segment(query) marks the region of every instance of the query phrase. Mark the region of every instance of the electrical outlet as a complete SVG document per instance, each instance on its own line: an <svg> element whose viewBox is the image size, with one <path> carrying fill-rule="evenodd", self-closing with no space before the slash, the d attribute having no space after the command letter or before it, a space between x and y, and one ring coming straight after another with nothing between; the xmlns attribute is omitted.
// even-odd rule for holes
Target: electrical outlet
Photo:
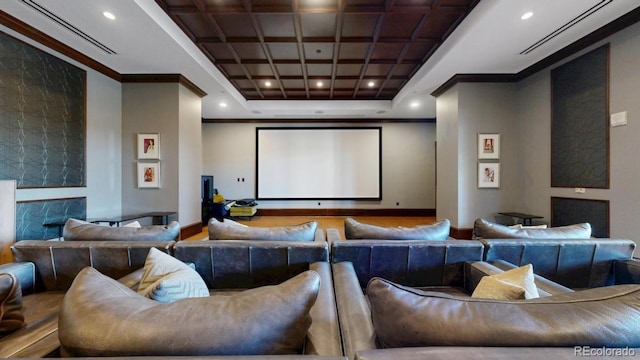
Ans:
<svg viewBox="0 0 640 360"><path fill-rule="evenodd" d="M586 193L586 189L584 188L575 188L575 193L579 193L583 194Z"/></svg>

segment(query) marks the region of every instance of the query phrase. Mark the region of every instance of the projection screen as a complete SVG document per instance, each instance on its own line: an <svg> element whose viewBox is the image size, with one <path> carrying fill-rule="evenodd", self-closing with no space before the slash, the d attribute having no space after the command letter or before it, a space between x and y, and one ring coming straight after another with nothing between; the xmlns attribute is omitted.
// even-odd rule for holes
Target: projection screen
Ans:
<svg viewBox="0 0 640 360"><path fill-rule="evenodd" d="M380 200L382 196L382 180L381 150L382 127L311 127L263 128L257 127L256 132L256 198L268 200L314 200L320 199L341 200Z"/></svg>

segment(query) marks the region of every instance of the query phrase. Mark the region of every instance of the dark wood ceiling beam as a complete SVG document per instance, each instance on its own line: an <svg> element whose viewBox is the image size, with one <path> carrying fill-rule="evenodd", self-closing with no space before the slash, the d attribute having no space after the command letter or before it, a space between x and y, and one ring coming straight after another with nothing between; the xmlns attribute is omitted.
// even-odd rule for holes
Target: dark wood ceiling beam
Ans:
<svg viewBox="0 0 640 360"><path fill-rule="evenodd" d="M365 56L365 61L360 71L359 77L354 87L353 92L352 98L356 98L361 83L364 76L366 72L367 67L371 59L372 54L380 34L385 14L380 14L376 23L372 36L372 40L368 47L367 52ZM390 0L388 0L384 3L386 3Z"/></svg>
<svg viewBox="0 0 640 360"><path fill-rule="evenodd" d="M303 37L302 40L302 42L311 43L322 43L335 42L337 41L335 37Z"/></svg>
<svg viewBox="0 0 640 360"><path fill-rule="evenodd" d="M171 15L185 15L196 14L200 13L200 11L196 6L186 5L181 5L179 6L172 6L162 7L166 10L164 11L167 12Z"/></svg>
<svg viewBox="0 0 640 360"><path fill-rule="evenodd" d="M211 36L207 37L195 37L191 39L197 44L209 44L220 43L224 43L223 39L220 38L216 36Z"/></svg>
<svg viewBox="0 0 640 360"><path fill-rule="evenodd" d="M293 7L284 5L253 5L252 10L252 12L257 13L291 13L291 15L294 11Z"/></svg>
<svg viewBox="0 0 640 360"><path fill-rule="evenodd" d="M305 87L306 94L308 98L310 97L308 79L308 73L305 62L306 56L305 58L304 47L302 41L302 27L300 15L298 12L299 8L299 0L291 0L291 5L294 10L295 14L293 15L294 23L294 30L297 41L298 54L302 68L302 74Z"/></svg>
<svg viewBox="0 0 640 360"><path fill-rule="evenodd" d="M276 59L271 61L277 65L302 65L299 59ZM343 60L338 60L337 64L344 65L361 65L365 64L365 60L355 59L347 59ZM267 64L270 62L266 59L244 59L240 62L243 64ZM395 64L398 62L393 59L370 59L369 64ZM307 59L304 64L329 65L333 65L333 60L311 60ZM221 59L216 61L216 63L230 65L239 63L233 59ZM416 65L420 64L418 60L403 60L402 64L411 64Z"/></svg>
<svg viewBox="0 0 640 360"><path fill-rule="evenodd" d="M213 16L207 15L204 17L208 24L218 35L214 37L219 38L223 43L227 42L227 38L224 32L218 23ZM200 0L195 0L198 1Z"/></svg>
<svg viewBox="0 0 640 360"><path fill-rule="evenodd" d="M223 43L226 43L228 51L231 53L236 62L240 66L242 70L245 75L245 79L251 81L260 97L264 96L260 90L258 84L252 78L251 74L247 68L242 63L242 59L238 53L232 45L227 41L228 39L225 34L223 30L211 13L207 13L204 17L210 27L218 33L218 37L223 40ZM196 4L196 6L204 12L207 8L206 4L201 0L193 0ZM227 77L230 74L226 73Z"/></svg>
<svg viewBox="0 0 640 360"><path fill-rule="evenodd" d="M277 43L275 42L282 43L296 43L299 41L294 37L265 37L264 40L267 43Z"/></svg>
<svg viewBox="0 0 640 360"><path fill-rule="evenodd" d="M282 97L286 100L287 95L281 82L279 76L276 66L274 64L272 55L269 50L264 40L264 32L258 20L256 15L253 13L249 13L254 30L259 38L261 47L263 52L267 58L268 63L274 76L277 86L280 91ZM251 2L248 0L243 0L243 3L248 12L251 12ZM255 80L253 83L258 88L255 90L261 91L262 87ZM267 89L276 89L274 88L267 87Z"/></svg>
<svg viewBox="0 0 640 360"><path fill-rule="evenodd" d="M428 20L432 12L423 15L418 23L414 29L410 38L410 42L406 43L403 48L398 55L396 62L391 68L388 73L385 80L380 84L378 90L376 94L376 98L381 95L386 86L396 69L399 64L402 63L407 51L408 51L412 41L416 39L421 30ZM434 4L437 6L440 0L437 0Z"/></svg>
<svg viewBox="0 0 640 360"><path fill-rule="evenodd" d="M358 80L360 76L336 76L336 80ZM285 76L281 75L279 78L282 80L298 80L301 78L298 76ZM258 80L272 80L275 78L272 76L253 76L253 79ZM228 76L228 80L246 80L246 76L236 75L234 76ZM367 79L377 80L381 80L386 79L386 76L368 76ZM391 79L394 80L407 80L410 78L406 76L392 76ZM318 76L310 76L308 80L319 80L326 79L326 77Z"/></svg>
<svg viewBox="0 0 640 360"><path fill-rule="evenodd" d="M339 54L341 45L342 30L344 21L344 15L343 13L345 5L346 0L338 0L338 6L339 12L337 16L336 23L336 27L334 31L335 35L335 40L333 56L332 63L332 67L330 83L330 92L329 97L333 98L334 93L335 81L337 73L337 66L339 58Z"/></svg>

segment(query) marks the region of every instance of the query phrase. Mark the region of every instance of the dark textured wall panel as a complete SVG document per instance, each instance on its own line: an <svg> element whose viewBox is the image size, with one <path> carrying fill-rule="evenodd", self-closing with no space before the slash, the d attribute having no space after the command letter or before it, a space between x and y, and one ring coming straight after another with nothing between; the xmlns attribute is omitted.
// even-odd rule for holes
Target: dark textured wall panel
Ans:
<svg viewBox="0 0 640 360"><path fill-rule="evenodd" d="M605 45L551 71L552 87L551 169L551 187L576 187L609 188L609 137L608 114L608 68L609 46Z"/></svg>
<svg viewBox="0 0 640 360"><path fill-rule="evenodd" d="M600 238L608 238L610 234L609 207L609 201L605 200L595 200L556 197L551 197L551 226L564 226L579 223L589 222L592 228L592 236Z"/></svg>
<svg viewBox="0 0 640 360"><path fill-rule="evenodd" d="M86 72L55 57L19 41L5 34L0 33L0 179L16 179L18 188L33 187L65 187L86 185L85 166L85 126Z"/></svg>
<svg viewBox="0 0 640 360"><path fill-rule="evenodd" d="M55 222L64 222L69 218L86 219L86 197L78 197L80 198L57 199L17 202L16 207L16 237L17 241L24 240L34 240L49 239L58 237L58 228L54 226L46 227L44 224Z"/></svg>

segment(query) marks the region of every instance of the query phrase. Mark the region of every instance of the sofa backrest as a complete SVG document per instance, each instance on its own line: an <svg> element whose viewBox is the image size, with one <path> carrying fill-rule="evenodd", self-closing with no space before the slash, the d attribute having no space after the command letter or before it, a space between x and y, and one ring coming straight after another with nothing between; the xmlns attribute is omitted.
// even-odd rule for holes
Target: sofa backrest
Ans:
<svg viewBox="0 0 640 360"><path fill-rule="evenodd" d="M136 227L120 226L106 226L75 219L68 219L65 224L63 230L63 237L65 241L105 241L109 240L116 241L160 241L158 240L170 241L179 240L180 234L180 226L178 222L173 221L167 225L156 225Z"/></svg>
<svg viewBox="0 0 640 360"><path fill-rule="evenodd" d="M636 244L632 240L599 238L572 240L568 239L546 240L500 239L485 239L481 240L485 245L485 261L503 260L518 266L531 263L535 273L569 288L589 288L610 285L614 284L613 260L628 259L632 258Z"/></svg>
<svg viewBox="0 0 640 360"><path fill-rule="evenodd" d="M76 276L84 267L91 266L107 276L117 279L143 267L150 248L154 247L169 254L175 241L49 241L26 240L15 243L12 247L13 256L16 262L31 262L35 264L36 288L40 291L67 291Z"/></svg>
<svg viewBox="0 0 640 360"><path fill-rule="evenodd" d="M463 263L469 261L481 261L483 254L483 245L479 241L465 240L455 240L433 241L428 240L406 241L384 240L351 240L331 242L331 255L333 263L344 262L352 262L361 287L365 288L370 279L374 277L380 277L409 286L464 286Z"/></svg>
<svg viewBox="0 0 640 360"><path fill-rule="evenodd" d="M205 240L203 241L183 241L176 244L173 250L175 257L184 262L195 264L196 271L200 274L210 289L241 289L278 284L308 269L311 262L328 262L328 246L326 242L304 242L233 240Z"/></svg>

